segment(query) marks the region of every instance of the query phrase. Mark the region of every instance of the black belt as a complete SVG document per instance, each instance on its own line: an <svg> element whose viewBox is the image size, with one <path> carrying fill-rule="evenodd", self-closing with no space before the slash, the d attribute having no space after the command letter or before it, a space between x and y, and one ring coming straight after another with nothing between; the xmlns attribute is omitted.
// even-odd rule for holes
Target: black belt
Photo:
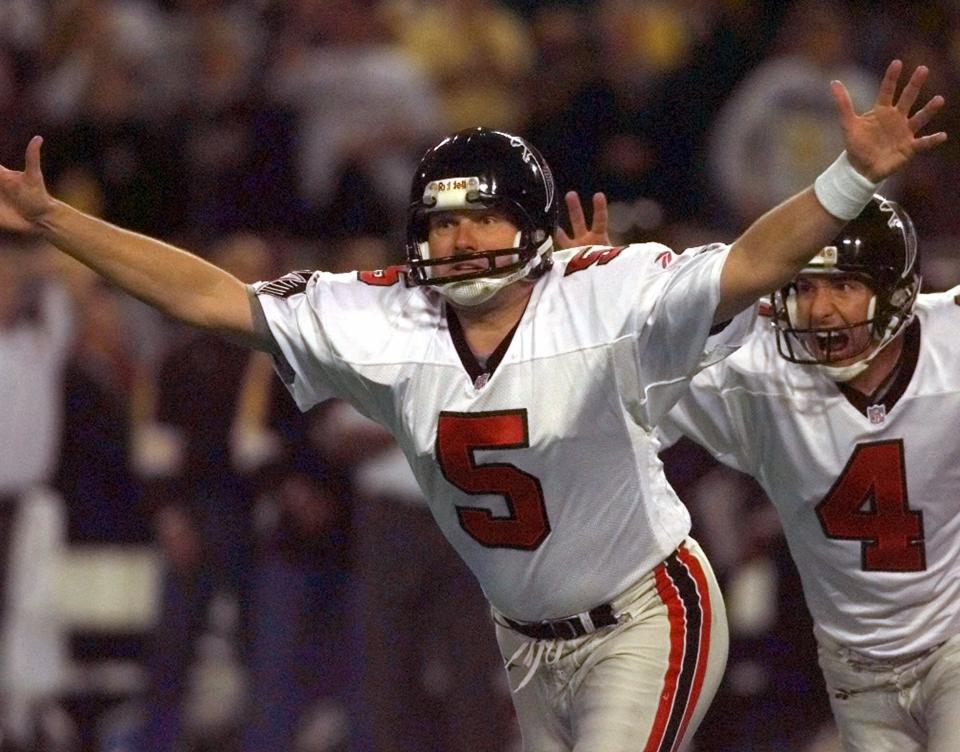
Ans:
<svg viewBox="0 0 960 752"><path fill-rule="evenodd" d="M513 630L528 637L539 640L546 639L571 639L589 634L598 630L603 627L615 625L618 621L610 604L603 604L592 609L588 612L557 620L534 622L518 622L501 615L504 624Z"/></svg>

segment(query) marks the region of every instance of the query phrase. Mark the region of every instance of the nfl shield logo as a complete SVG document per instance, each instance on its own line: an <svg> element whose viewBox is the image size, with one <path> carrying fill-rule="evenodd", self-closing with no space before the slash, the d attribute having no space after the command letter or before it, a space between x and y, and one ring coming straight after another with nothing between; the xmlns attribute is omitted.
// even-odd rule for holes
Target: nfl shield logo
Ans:
<svg viewBox="0 0 960 752"><path fill-rule="evenodd" d="M885 406L882 404L869 406L867 409L867 416L872 424L880 424L885 421L886 411Z"/></svg>

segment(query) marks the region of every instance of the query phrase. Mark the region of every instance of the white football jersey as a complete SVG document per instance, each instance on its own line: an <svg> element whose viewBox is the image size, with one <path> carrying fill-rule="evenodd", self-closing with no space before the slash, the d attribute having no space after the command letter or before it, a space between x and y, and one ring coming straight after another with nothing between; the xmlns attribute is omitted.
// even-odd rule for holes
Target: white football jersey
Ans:
<svg viewBox="0 0 960 752"><path fill-rule="evenodd" d="M881 399L869 399L833 382L816 367L791 364L779 356L769 319L736 354L694 378L692 388L659 427L669 442L683 432L703 445L721 461L756 478L776 507L817 629L846 646L878 660L921 652L960 633L960 449L952 419L960 414L960 351L957 346L960 310L955 300L959 288L945 293L919 295L915 321L906 331L900 369Z"/></svg>
<svg viewBox="0 0 960 752"><path fill-rule="evenodd" d="M535 283L528 306L490 374L473 359L455 317L448 317L444 299L431 288L408 286L400 269L344 274L302 272L255 286L272 333L287 363L279 365L281 374L302 411L329 397L341 397L389 430L398 441L444 534L471 568L493 606L510 618L527 621L565 617L609 601L674 551L690 530L689 515L664 478L651 428L677 400L696 370L717 355L708 336L719 295L719 276L728 248L719 245L678 256L660 244L642 244L621 248L587 247L555 253L553 269Z"/></svg>

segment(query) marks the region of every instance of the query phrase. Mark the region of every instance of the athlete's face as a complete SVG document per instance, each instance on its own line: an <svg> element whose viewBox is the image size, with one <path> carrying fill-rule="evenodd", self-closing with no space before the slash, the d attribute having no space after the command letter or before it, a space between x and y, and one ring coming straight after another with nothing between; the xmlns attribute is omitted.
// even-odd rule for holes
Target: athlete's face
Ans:
<svg viewBox="0 0 960 752"><path fill-rule="evenodd" d="M440 258L448 256L465 256L474 252L505 249L515 247L518 229L506 212L496 209L456 210L438 212L429 216L428 239L430 258ZM487 260L466 258L462 261L434 266L431 277L441 277L470 273L488 269ZM516 262L516 255L506 255L496 258L497 267Z"/></svg>
<svg viewBox="0 0 960 752"><path fill-rule="evenodd" d="M841 366L855 362L870 346L873 338L871 325L866 323L873 291L864 281L852 275L838 274L805 274L798 277L795 283L796 295L796 327L803 329L816 329L822 331L805 335L805 344L810 351L825 361Z"/></svg>

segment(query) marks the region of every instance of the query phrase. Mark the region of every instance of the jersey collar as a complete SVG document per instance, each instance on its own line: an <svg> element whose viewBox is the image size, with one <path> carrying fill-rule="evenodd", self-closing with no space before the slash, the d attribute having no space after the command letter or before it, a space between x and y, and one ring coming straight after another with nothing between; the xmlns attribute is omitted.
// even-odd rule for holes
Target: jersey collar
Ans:
<svg viewBox="0 0 960 752"><path fill-rule="evenodd" d="M890 375L877 388L871 395L866 395L841 382L836 385L851 405L865 416L868 416L868 408L882 405L888 414L905 391L911 380L915 371L919 354L921 333L919 320L915 319L904 332L904 343L900 356Z"/></svg>
<svg viewBox="0 0 960 752"><path fill-rule="evenodd" d="M463 366L472 380L476 384L490 377L505 355L523 317L521 317L486 360L485 364L481 364L467 342L462 326L452 305L445 305L446 311L448 326L453 343Z"/></svg>

